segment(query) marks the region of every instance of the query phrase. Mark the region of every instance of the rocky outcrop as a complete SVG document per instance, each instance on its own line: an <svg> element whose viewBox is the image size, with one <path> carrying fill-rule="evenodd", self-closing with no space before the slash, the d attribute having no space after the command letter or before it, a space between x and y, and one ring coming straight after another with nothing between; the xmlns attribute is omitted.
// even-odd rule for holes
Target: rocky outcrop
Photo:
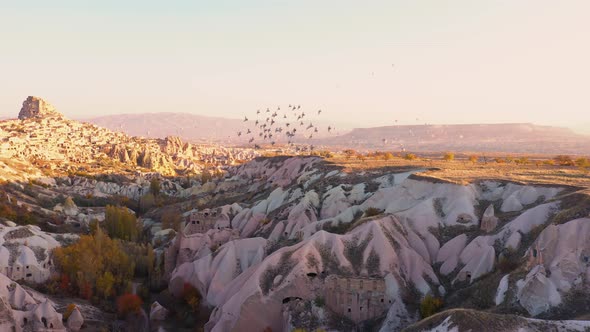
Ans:
<svg viewBox="0 0 590 332"><path fill-rule="evenodd" d="M528 250L528 264L530 270L525 279L518 281L517 285L519 286L518 298L522 306L533 316L544 312L561 303L561 299L574 288L580 289L587 286L590 279L590 245L588 241L590 234L590 218L583 218L570 221L561 225L551 225L547 226Z"/></svg>
<svg viewBox="0 0 590 332"><path fill-rule="evenodd" d="M43 231L37 226L10 226L4 227L0 225L0 273L4 273L10 278L14 280L22 280L33 283L41 283L47 280L50 276L50 256L51 250L59 246L59 242L51 235Z"/></svg>
<svg viewBox="0 0 590 332"><path fill-rule="evenodd" d="M547 276L546 270L542 265L538 265L529 272L524 280L520 280L517 284L518 288L518 295L519 302L533 317L561 303L561 297L555 284Z"/></svg>
<svg viewBox="0 0 590 332"><path fill-rule="evenodd" d="M403 330L410 332L431 332L454 331L517 331L541 331L582 332L590 330L590 322L583 320L546 320L526 318L526 317L508 314L507 315L495 314L489 311L479 311L471 309L450 309L421 321ZM385 332L394 330L381 330Z"/></svg>
<svg viewBox="0 0 590 332"><path fill-rule="evenodd" d="M161 304L156 301L151 305L150 312L150 320L154 320L161 321L165 320L168 314L168 310L161 305Z"/></svg>
<svg viewBox="0 0 590 332"><path fill-rule="evenodd" d="M71 197L67 197L64 203L63 208L64 213L68 216L76 216L79 212L78 208Z"/></svg>
<svg viewBox="0 0 590 332"><path fill-rule="evenodd" d="M39 118L47 116L61 116L52 105L47 102L41 98L32 96L30 96L24 101L18 116L19 119L22 120L33 118Z"/></svg>
<svg viewBox="0 0 590 332"><path fill-rule="evenodd" d="M79 331L83 325L84 323L84 319L81 313L77 307L76 306L68 318L67 321L67 328L72 331Z"/></svg>
<svg viewBox="0 0 590 332"><path fill-rule="evenodd" d="M167 175L173 175L190 173L201 174L206 166L215 168L233 164L235 160L250 160L259 154L252 149L229 148L218 146L196 146L183 142L177 137L168 137L164 139L146 139L142 137L131 137L119 132L115 132L86 123L69 120L56 111L54 107L41 98L29 97L24 101L18 120L10 120L0 121L0 157L13 158L30 161L36 166L53 170L59 170L65 173L78 172L90 173L89 170L98 170L102 167L108 168L109 172L123 170L130 174L137 166L142 171L148 170Z"/></svg>
<svg viewBox="0 0 590 332"><path fill-rule="evenodd" d="M483 231L488 232L488 233L493 231L497 226L498 222L498 218L496 216L495 218L494 206L492 203L485 211L481 220L480 227Z"/></svg>

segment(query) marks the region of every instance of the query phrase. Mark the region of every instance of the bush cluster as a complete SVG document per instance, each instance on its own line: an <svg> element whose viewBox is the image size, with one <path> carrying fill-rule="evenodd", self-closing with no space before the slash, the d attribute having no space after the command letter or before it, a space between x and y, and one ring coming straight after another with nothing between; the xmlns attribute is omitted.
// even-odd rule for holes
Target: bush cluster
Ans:
<svg viewBox="0 0 590 332"><path fill-rule="evenodd" d="M442 299L435 297L434 297L429 294L421 301L420 306L420 312L422 319L424 319L433 315L437 313L442 308L443 304L443 303Z"/></svg>

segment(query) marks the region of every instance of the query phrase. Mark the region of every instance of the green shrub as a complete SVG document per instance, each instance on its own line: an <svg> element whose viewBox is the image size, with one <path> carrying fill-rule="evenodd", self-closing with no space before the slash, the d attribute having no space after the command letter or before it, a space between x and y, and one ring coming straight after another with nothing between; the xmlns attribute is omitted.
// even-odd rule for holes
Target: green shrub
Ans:
<svg viewBox="0 0 590 332"><path fill-rule="evenodd" d="M448 153L445 153L443 159L446 161L452 161L456 158L455 157L454 153L450 152L446 152Z"/></svg>
<svg viewBox="0 0 590 332"><path fill-rule="evenodd" d="M212 180L213 176L211 174L208 170L203 170L201 174L201 184L204 184Z"/></svg>
<svg viewBox="0 0 590 332"><path fill-rule="evenodd" d="M420 311L422 319L424 319L431 316L435 314L442 308L443 304L443 303L442 299L434 297L429 294L421 301L420 306Z"/></svg>
<svg viewBox="0 0 590 332"><path fill-rule="evenodd" d="M379 209L372 207L370 207L365 210L364 215L367 217L371 217L379 215L383 213L383 211Z"/></svg>
<svg viewBox="0 0 590 332"><path fill-rule="evenodd" d="M315 298L314 303L317 307L324 307L325 303L325 299L322 297L319 296Z"/></svg>
<svg viewBox="0 0 590 332"><path fill-rule="evenodd" d="M153 178L150 183L150 193L156 197L160 194L160 182L157 178Z"/></svg>
<svg viewBox="0 0 590 332"><path fill-rule="evenodd" d="M371 276L377 276L381 274L380 262L380 258L379 256L374 249L372 249L367 259L366 264L367 271L370 277Z"/></svg>
<svg viewBox="0 0 590 332"><path fill-rule="evenodd" d="M355 150L351 149L347 149L343 151L344 155L345 155L346 159L350 159L353 156L357 154L357 152Z"/></svg>
<svg viewBox="0 0 590 332"><path fill-rule="evenodd" d="M571 157L566 155L558 155L560 156L556 156L554 159L556 163L557 164L561 166L575 166L575 163Z"/></svg>
<svg viewBox="0 0 590 332"><path fill-rule="evenodd" d="M151 192L146 194L141 197L139 203L140 209L142 212L146 212L152 208L155 204L155 198L154 196Z"/></svg>
<svg viewBox="0 0 590 332"><path fill-rule="evenodd" d="M404 159L407 160L416 160L417 158L417 156L415 154L411 153L407 153L404 155Z"/></svg>
<svg viewBox="0 0 590 332"><path fill-rule="evenodd" d="M504 274L508 273L516 269L519 265L519 258L517 254L514 250L509 250L503 254L498 261L497 266L498 269Z"/></svg>
<svg viewBox="0 0 590 332"><path fill-rule="evenodd" d="M579 158L577 159L576 160L576 164L577 166L582 168L586 168L590 167L590 160L587 158Z"/></svg>

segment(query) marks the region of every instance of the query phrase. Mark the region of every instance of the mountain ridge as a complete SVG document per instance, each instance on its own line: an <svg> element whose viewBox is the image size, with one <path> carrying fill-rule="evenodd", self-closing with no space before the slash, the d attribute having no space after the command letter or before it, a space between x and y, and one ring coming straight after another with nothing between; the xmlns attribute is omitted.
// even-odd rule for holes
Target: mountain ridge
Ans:
<svg viewBox="0 0 590 332"><path fill-rule="evenodd" d="M542 125L531 123L503 123L481 124L473 123L468 124L399 125L372 127L360 127L347 130L336 136L320 138L313 140L314 145L338 148L352 148L360 150L379 150L423 152L438 152L443 151L466 152L536 153L545 154L590 154L590 135L585 135L566 127ZM117 131L123 131L130 135L158 138L174 135L191 142L214 142L235 145L246 144L245 136L237 137L235 133L246 130L242 119L234 119L214 116L200 115L184 112L153 112L151 113L130 113L89 118L82 120Z"/></svg>
<svg viewBox="0 0 590 332"><path fill-rule="evenodd" d="M578 134L568 128L527 123L509 123L507 124L476 124L388 126L368 128L357 128L344 135L320 140L316 143L331 146L345 146L358 149L396 150L418 152L452 151L457 152L493 152L516 153L567 154L590 154L590 136Z"/></svg>

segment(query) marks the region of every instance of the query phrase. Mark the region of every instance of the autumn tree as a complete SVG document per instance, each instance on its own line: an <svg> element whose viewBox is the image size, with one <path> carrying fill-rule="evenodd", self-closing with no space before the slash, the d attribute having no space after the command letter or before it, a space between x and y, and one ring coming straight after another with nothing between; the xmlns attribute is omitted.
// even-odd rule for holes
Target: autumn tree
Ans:
<svg viewBox="0 0 590 332"><path fill-rule="evenodd" d="M587 158L577 158L575 162L578 167L583 168L590 168L590 160Z"/></svg>
<svg viewBox="0 0 590 332"><path fill-rule="evenodd" d="M154 195L150 192L148 192L148 193L142 196L139 201L140 209L142 212L146 212L152 208L155 204L155 199Z"/></svg>
<svg viewBox="0 0 590 332"><path fill-rule="evenodd" d="M13 198L11 200L7 194L2 192L0 195L0 217L8 219L20 225L35 224L37 223L37 220L33 214L27 209L26 205L22 204L22 205L17 204L17 200Z"/></svg>
<svg viewBox="0 0 590 332"><path fill-rule="evenodd" d="M150 183L150 193L155 197L156 197L160 194L161 186L160 182L157 178L153 178Z"/></svg>
<svg viewBox="0 0 590 332"><path fill-rule="evenodd" d="M201 184L204 184L212 180L212 176L210 172L207 170L203 170L201 174Z"/></svg>
<svg viewBox="0 0 590 332"><path fill-rule="evenodd" d="M383 154L383 159L387 161L394 159L394 155L390 152L388 152Z"/></svg>
<svg viewBox="0 0 590 332"><path fill-rule="evenodd" d="M130 313L135 313L139 312L143 303L142 299L138 296L133 294L127 293L117 298L117 310L120 316L125 316Z"/></svg>
<svg viewBox="0 0 590 332"><path fill-rule="evenodd" d="M83 297L89 299L95 294L103 298L108 298L125 289L132 278L135 264L124 251L120 241L111 239L99 226L94 235L82 235L77 243L67 247L57 247L53 252L55 261L62 274L66 276L71 289Z"/></svg>
<svg viewBox="0 0 590 332"><path fill-rule="evenodd" d="M131 242L122 242L122 248L129 257L133 257L135 265L135 276L144 277L150 277L154 271L155 259L155 254L153 248L151 244L139 244Z"/></svg>
<svg viewBox="0 0 590 332"><path fill-rule="evenodd" d="M350 159L353 156L357 154L355 150L351 149L347 149L343 151L344 154L346 159Z"/></svg>
<svg viewBox="0 0 590 332"><path fill-rule="evenodd" d="M199 292L195 287L188 283L184 283L182 296L187 305L189 306L194 313L196 313L199 311L201 300L201 296Z"/></svg>
<svg viewBox="0 0 590 332"><path fill-rule="evenodd" d="M162 225L162 229L175 229L173 230L178 231L180 230L180 226L182 222L182 216L178 211L172 210L167 210L162 214L161 219Z"/></svg>
<svg viewBox="0 0 590 332"><path fill-rule="evenodd" d="M96 282L96 286L97 294L102 298L107 299L114 295L115 278L110 271L106 271L101 275L99 275Z"/></svg>
<svg viewBox="0 0 590 332"><path fill-rule="evenodd" d="M571 157L566 155L558 155L560 156L556 156L554 159L556 163L557 164L561 166L574 166L575 164Z"/></svg>
<svg viewBox="0 0 590 332"><path fill-rule="evenodd" d="M452 161L456 158L455 157L454 153L450 152L448 152L444 154L443 159L448 162Z"/></svg>
<svg viewBox="0 0 590 332"><path fill-rule="evenodd" d="M137 221L135 214L126 208L109 205L107 205L106 208L104 225L108 235L112 238L122 239L128 241L136 241L138 237L140 228Z"/></svg>
<svg viewBox="0 0 590 332"><path fill-rule="evenodd" d="M413 160L417 159L417 156L415 154L411 153L407 153L404 155L404 159L407 160Z"/></svg>

